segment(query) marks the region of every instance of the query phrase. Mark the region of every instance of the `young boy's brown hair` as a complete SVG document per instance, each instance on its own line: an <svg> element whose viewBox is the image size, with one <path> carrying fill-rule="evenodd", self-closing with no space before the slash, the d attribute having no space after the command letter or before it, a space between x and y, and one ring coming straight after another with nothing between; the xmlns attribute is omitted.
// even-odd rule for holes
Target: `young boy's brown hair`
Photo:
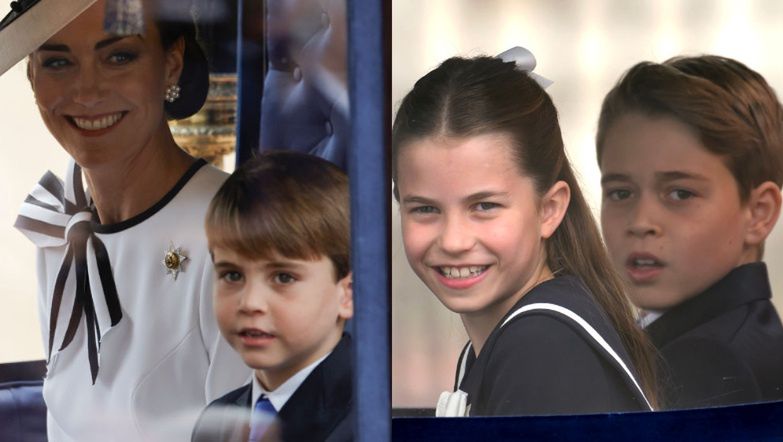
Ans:
<svg viewBox="0 0 783 442"><path fill-rule="evenodd" d="M249 258L268 258L272 251L289 258L308 259L323 255L329 257L335 267L335 277L340 280L350 272L350 212L348 179L344 172L332 163L315 156L291 152L281 151L262 154L241 167L229 178L213 199L208 212L206 228L210 246L221 245Z"/></svg>

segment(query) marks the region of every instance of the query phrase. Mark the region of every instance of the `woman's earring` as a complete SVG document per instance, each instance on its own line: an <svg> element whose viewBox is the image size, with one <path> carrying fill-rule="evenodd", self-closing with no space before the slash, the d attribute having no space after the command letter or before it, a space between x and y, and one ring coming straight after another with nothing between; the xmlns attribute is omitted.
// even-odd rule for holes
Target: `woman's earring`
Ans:
<svg viewBox="0 0 783 442"><path fill-rule="evenodd" d="M168 103L172 103L178 99L180 95L181 87L177 84L172 84L166 88L165 93L165 99Z"/></svg>

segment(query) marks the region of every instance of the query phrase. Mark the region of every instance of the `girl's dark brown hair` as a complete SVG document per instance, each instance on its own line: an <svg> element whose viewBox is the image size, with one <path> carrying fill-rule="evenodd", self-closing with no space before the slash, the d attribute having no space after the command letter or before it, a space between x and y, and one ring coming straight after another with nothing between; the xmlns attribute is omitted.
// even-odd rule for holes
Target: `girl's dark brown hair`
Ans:
<svg viewBox="0 0 783 442"><path fill-rule="evenodd" d="M301 153L279 151L261 154L247 161L234 172L221 187L210 204L206 219L206 229L210 249L220 245L248 259L271 259L276 253L290 259L315 260L323 256L328 257L334 265L336 281L344 278L350 271L350 215L348 177L337 166L321 158Z"/></svg>
<svg viewBox="0 0 783 442"><path fill-rule="evenodd" d="M562 223L545 244L548 266L553 272L573 274L581 278L618 332L633 362L648 400L655 406L657 402L655 374L651 346L643 332L636 326L631 306L624 294L624 286L612 267L591 211L582 194L565 152L556 109L547 93L531 78L512 63L489 57L467 59L457 57L446 60L438 67L417 81L413 89L402 101L393 124L392 135L392 171L395 198L400 199L396 183L399 152L413 141L435 136L468 137L491 133L507 134L513 142L512 149L520 173L533 179L539 196L543 195L558 181L565 181L571 189L571 199Z"/></svg>

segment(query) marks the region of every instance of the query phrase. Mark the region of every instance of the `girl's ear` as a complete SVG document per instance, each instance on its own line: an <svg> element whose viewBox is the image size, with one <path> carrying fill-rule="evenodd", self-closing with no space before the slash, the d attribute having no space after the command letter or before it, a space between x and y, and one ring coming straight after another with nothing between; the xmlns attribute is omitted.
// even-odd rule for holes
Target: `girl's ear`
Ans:
<svg viewBox="0 0 783 442"><path fill-rule="evenodd" d="M547 239L552 236L560 224L566 213L570 200L570 187L566 182L561 180L556 182L541 198L539 213L540 227L540 231L542 239Z"/></svg>
<svg viewBox="0 0 783 442"><path fill-rule="evenodd" d="M771 181L767 181L754 188L751 192L747 204L749 220L745 234L745 242L747 246L761 246L774 227L780 214L781 208L781 192L777 185Z"/></svg>
<svg viewBox="0 0 783 442"><path fill-rule="evenodd" d="M338 297L339 295L338 303L338 318L345 320L350 319L353 315L353 301L352 278L352 272L349 272L345 277L338 281Z"/></svg>
<svg viewBox="0 0 783 442"><path fill-rule="evenodd" d="M166 57L166 65L165 63L166 71L165 73L166 77L166 85L173 85L178 83L184 64L184 59L185 39L181 35L166 51L165 55Z"/></svg>

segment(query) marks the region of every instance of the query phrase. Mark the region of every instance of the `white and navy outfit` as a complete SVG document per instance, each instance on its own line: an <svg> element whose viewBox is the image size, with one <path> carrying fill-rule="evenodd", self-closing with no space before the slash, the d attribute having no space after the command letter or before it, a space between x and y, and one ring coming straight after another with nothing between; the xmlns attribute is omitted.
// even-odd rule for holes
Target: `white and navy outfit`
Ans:
<svg viewBox="0 0 783 442"><path fill-rule="evenodd" d="M668 408L691 408L761 401L783 400L783 327L779 316L770 300L771 293L766 266L762 261L737 267L716 283L700 294L687 300L667 311L644 329L660 352L664 363L662 381L665 402Z"/></svg>
<svg viewBox="0 0 783 442"><path fill-rule="evenodd" d="M16 225L38 245L39 310L45 346L50 352L43 392L48 411L47 425L49 441L187 441L202 406L248 380L244 363L220 336L212 310L212 270L203 225L209 201L228 175L198 160L159 202L141 214L115 225L100 224L86 192L81 190L81 171L73 162L65 184L48 172L24 204ZM163 264L166 253L173 248L179 249L182 261L174 273Z"/></svg>
<svg viewBox="0 0 783 442"><path fill-rule="evenodd" d="M647 410L651 408L640 387L635 370L616 330L579 278L569 275L564 275L541 283L525 294L492 331L477 358L470 342L463 351L458 364L456 384L467 396L468 416L575 414Z"/></svg>
<svg viewBox="0 0 783 442"><path fill-rule="evenodd" d="M353 440L353 427L355 412L352 405L352 364L350 335L344 334L331 353L298 372L272 392L266 392L256 379L214 401L205 409L194 430L192 442L247 442L247 425L253 405L263 393L269 398L277 412L280 440L285 442L308 441L340 442Z"/></svg>

